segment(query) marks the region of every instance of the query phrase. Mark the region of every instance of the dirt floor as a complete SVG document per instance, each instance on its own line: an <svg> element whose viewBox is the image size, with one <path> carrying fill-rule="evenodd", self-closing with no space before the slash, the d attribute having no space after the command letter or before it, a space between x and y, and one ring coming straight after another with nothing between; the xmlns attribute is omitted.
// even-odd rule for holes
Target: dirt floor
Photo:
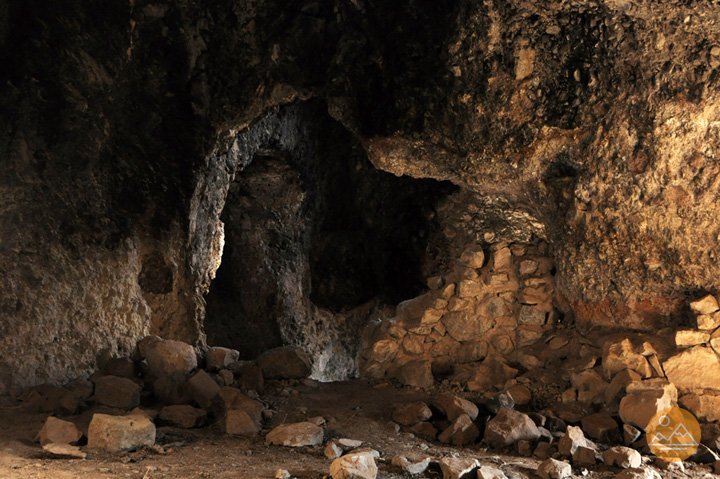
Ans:
<svg viewBox="0 0 720 479"><path fill-rule="evenodd" d="M89 451L85 460L49 459L33 440L48 414L27 413L19 406L7 405L0 409L0 422L3 432L0 441L0 479L23 478L54 479L79 478L126 478L149 479L172 478L210 478L217 479L274 478L277 469L286 469L293 477L318 479L328 475L331 460L324 456L322 447L289 448L265 445L263 438L269 429L284 422L294 422L318 416L326 418L325 439L345 437L362 440L383 454L378 462L379 478L398 478L404 476L389 465L394 455L414 457L457 455L476 458L499 466L510 479L532 477L539 460L497 453L478 445L465 448L448 447L437 442L429 443L410 434L397 431L390 418L394 404L416 400L428 400L430 392L357 380L343 383L316 383L309 381L292 386L272 385L262 399L269 404L274 414L259 438L232 437L221 434L215 426L189 430L159 427L156 447L118 455L102 454ZM617 470L600 465L586 473L575 467L576 477L605 478L615 477ZM689 474L661 471L663 477L704 477L711 472L708 466L692 465ZM422 477L441 478L439 470L431 468ZM86 427L92 412L88 411L77 420Z"/></svg>

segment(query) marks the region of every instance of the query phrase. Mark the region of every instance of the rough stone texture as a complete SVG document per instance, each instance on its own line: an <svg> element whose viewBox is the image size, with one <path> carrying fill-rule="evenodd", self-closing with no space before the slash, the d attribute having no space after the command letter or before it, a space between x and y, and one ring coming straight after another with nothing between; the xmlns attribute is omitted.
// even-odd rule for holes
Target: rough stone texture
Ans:
<svg viewBox="0 0 720 479"><path fill-rule="evenodd" d="M443 479L469 479L476 475L471 475L480 465L479 461L473 458L451 457L443 457L438 461L443 475Z"/></svg>
<svg viewBox="0 0 720 479"><path fill-rule="evenodd" d="M239 409L233 409L225 412L220 421L222 430L227 434L248 436L258 433L261 429L259 421L251 415L248 411Z"/></svg>
<svg viewBox="0 0 720 479"><path fill-rule="evenodd" d="M449 443L458 446L460 446L472 443L479 437L480 432L471 419L467 414L462 414L455 418L450 426L438 436L438 440L443 443Z"/></svg>
<svg viewBox="0 0 720 479"><path fill-rule="evenodd" d="M204 425L207 418L207 413L203 410L187 405L172 405L163 407L158 416L159 420L166 424L177 427L184 428L189 428L198 427Z"/></svg>
<svg viewBox="0 0 720 479"><path fill-rule="evenodd" d="M668 359L662 364L669 381L682 390L701 388L720 389L720 360L717 355L712 349L700 346L696 346Z"/></svg>
<svg viewBox="0 0 720 479"><path fill-rule="evenodd" d="M225 0L206 6L193 3L139 7L129 2L98 10L93 3L67 2L48 10L42 2L8 2L0 48L2 64L0 135L1 180L0 307L3 316L0 373L3 386L63 380L92 368L96 351L130 352L136 339L149 332L194 343L203 340L204 297L221 263L224 236L221 215L232 180L263 148L263 158L310 150L309 142L297 141L297 128L282 128L279 106L315 97L376 167L398 175L452 181L483 206L473 216L494 226L481 232L516 239L537 234L558 251L556 283L567 317L582 328L605 325L651 330L676 323L686 310L686 297L700 298L720 288L718 201L718 60L716 50L720 13L711 3L565 2L414 2L407 6L359 1L292 9L275 0L255 1L245 9ZM317 278L284 270L274 310L283 314L267 327L274 340L306 346L322 369L331 363L334 376L355 372L354 347L343 342L343 334L360 328L314 309L308 302L312 290L327 300ZM488 284L503 290L515 282L506 271L487 276ZM536 307L520 318L536 327L549 317ZM347 258L346 250L327 240L323 249ZM311 261L292 261L304 268Z"/></svg>
<svg viewBox="0 0 720 479"><path fill-rule="evenodd" d="M655 414L674 405L676 400L668 393L664 390L650 389L652 390L640 391L627 395L620 400L619 412L619 416L624 423L633 425L644 430L647 426L652 418Z"/></svg>
<svg viewBox="0 0 720 479"><path fill-rule="evenodd" d="M53 457L71 459L85 459L87 455L85 452L81 451L79 447L66 444L49 443L42 446L43 451Z"/></svg>
<svg viewBox="0 0 720 479"><path fill-rule="evenodd" d="M392 458L391 464L406 474L415 475L421 474L426 471L432 459L430 456L419 460L411 460L402 456L396 456Z"/></svg>
<svg viewBox="0 0 720 479"><path fill-rule="evenodd" d="M38 439L41 445L45 445L50 443L65 444L72 444L76 443L84 436L72 422L66 421L50 416L46 420L38 435Z"/></svg>
<svg viewBox="0 0 720 479"><path fill-rule="evenodd" d="M88 435L88 448L103 450L109 452L116 452L136 449L143 446L152 446L155 442L156 429L151 420L144 416L132 414L127 416L113 416L102 414L94 414L89 426Z"/></svg>
<svg viewBox="0 0 720 479"><path fill-rule="evenodd" d="M312 370L310 360L305 352L301 348L289 346L273 349L262 354L257 360L258 365L261 369L265 379L299 379L308 377Z"/></svg>
<svg viewBox="0 0 720 479"><path fill-rule="evenodd" d="M238 360L239 352L228 348L218 347L212 347L207 350L205 356L207 370L216 371L224 368Z"/></svg>
<svg viewBox="0 0 720 479"><path fill-rule="evenodd" d="M583 418L581 422L583 432L587 434L590 437L597 440L606 440L610 436L619 432L618 424L607 412L599 412Z"/></svg>
<svg viewBox="0 0 720 479"><path fill-rule="evenodd" d="M286 424L278 426L268 433L266 440L267 444L272 444L293 447L299 447L317 445L322 443L324 433L322 428L312 423L305 422L300 423Z"/></svg>
<svg viewBox="0 0 720 479"><path fill-rule="evenodd" d="M551 458L549 458L542 462L537 469L537 474L544 479L563 479L572 475L572 468L567 462L561 461Z"/></svg>
<svg viewBox="0 0 720 479"><path fill-rule="evenodd" d="M196 403L203 409L209 409L215 397L221 389L219 385L214 381L210 375L203 370L200 370L187 381L186 386Z"/></svg>
<svg viewBox="0 0 720 479"><path fill-rule="evenodd" d="M698 420L712 422L720 420L720 393L716 390L709 390L696 393L692 393L682 396L679 400L680 406L691 412Z"/></svg>
<svg viewBox="0 0 720 479"><path fill-rule="evenodd" d="M493 446L500 447L509 446L520 440L525 440L534 441L540 436L540 432L534 422L525 414L511 409L501 408L498 414L487 423L484 435L484 440L489 444Z"/></svg>
<svg viewBox="0 0 720 479"><path fill-rule="evenodd" d="M140 404L140 393L142 388L130 379L113 376L103 376L95 380L95 400L99 403L107 406L125 409L132 409Z"/></svg>
<svg viewBox="0 0 720 479"><path fill-rule="evenodd" d="M579 447L591 447L591 445L585 437L582 429L575 426L568 426L565 434L558 443L558 452L563 455L569 457L573 456L576 451Z"/></svg>
<svg viewBox="0 0 720 479"><path fill-rule="evenodd" d="M330 476L334 479L375 479L377 475L378 471L374 455L370 452L353 452L334 460L330 467Z"/></svg>
<svg viewBox="0 0 720 479"><path fill-rule="evenodd" d="M432 412L426 403L421 402L415 402L398 406L392 414L392 419L401 425L406 426L411 426L423 421L429 420L432 416Z"/></svg>
<svg viewBox="0 0 720 479"><path fill-rule="evenodd" d="M453 421L462 414L465 414L469 416L471 420L475 420L477 417L479 412L477 406L473 403L461 397L450 394L442 394L433 401L433 405L437 407L439 410L447 416L448 420Z"/></svg>
<svg viewBox="0 0 720 479"><path fill-rule="evenodd" d="M140 357L147 361L149 373L156 378L160 378L180 376L190 373L197 367L197 357L193 347L189 344L179 341L163 339L151 336L142 339L137 346Z"/></svg>
<svg viewBox="0 0 720 479"><path fill-rule="evenodd" d="M638 468L642 463L642 459L640 453L637 451L628 447L622 446L615 446L603 452L602 456L605 463L611 466L616 466L624 469L631 468Z"/></svg>

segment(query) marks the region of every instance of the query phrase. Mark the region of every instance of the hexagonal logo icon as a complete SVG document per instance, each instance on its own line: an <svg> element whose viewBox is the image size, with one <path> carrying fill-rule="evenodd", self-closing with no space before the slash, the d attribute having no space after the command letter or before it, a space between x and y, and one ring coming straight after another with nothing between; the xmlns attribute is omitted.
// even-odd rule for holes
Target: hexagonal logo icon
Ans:
<svg viewBox="0 0 720 479"><path fill-rule="evenodd" d="M668 461L682 461L693 455L698 448L701 437L700 425L692 413L682 408L674 407L659 411L650 421L646 429L646 435L649 447L656 456Z"/></svg>

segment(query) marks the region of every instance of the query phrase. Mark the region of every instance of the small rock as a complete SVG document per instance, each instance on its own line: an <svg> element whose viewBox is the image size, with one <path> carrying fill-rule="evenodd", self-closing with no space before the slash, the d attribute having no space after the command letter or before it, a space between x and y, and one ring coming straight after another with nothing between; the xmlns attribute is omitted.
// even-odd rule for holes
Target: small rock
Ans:
<svg viewBox="0 0 720 479"><path fill-rule="evenodd" d="M221 389L219 385L214 381L210 375L203 370L199 370L192 378L187 381L187 387L195 402L203 409L209 409L216 395Z"/></svg>
<svg viewBox="0 0 720 479"><path fill-rule="evenodd" d="M431 387L434 383L434 378L432 374L432 362L429 360L413 360L405 364L398 369L395 375L400 382L405 385L421 388L426 388Z"/></svg>
<svg viewBox="0 0 720 479"><path fill-rule="evenodd" d="M310 376L311 370L311 361L304 350L295 346L285 346L267 351L260 356L257 360L257 364L261 369L265 379L302 379Z"/></svg>
<svg viewBox="0 0 720 479"><path fill-rule="evenodd" d="M127 450L133 450L143 446L152 446L155 441L156 429L154 424L147 418L141 415L113 416L102 414L94 414L89 426L88 435L88 449L99 449L109 452L117 452Z"/></svg>
<svg viewBox="0 0 720 479"><path fill-rule="evenodd" d="M432 417L432 412L428 406L428 405L423 402L415 402L413 403L405 404L398 407L392 414L392 419L399 424L406 426L411 426L420 422L428 420Z"/></svg>
<svg viewBox="0 0 720 479"><path fill-rule="evenodd" d="M583 446L579 446L575 451L572 456L573 463L579 465L592 465L596 464L596 453L595 449Z"/></svg>
<svg viewBox="0 0 720 479"><path fill-rule="evenodd" d="M448 420L453 421L462 414L469 416L471 420L475 420L477 417L479 412L477 406L473 403L461 397L450 394L442 394L435 399L433 405L438 408L441 412L447 416Z"/></svg>
<svg viewBox="0 0 720 479"><path fill-rule="evenodd" d="M520 440L524 440L535 441L540 435L539 430L533 421L526 414L507 408L501 408L498 414L487 423L484 438L490 445L498 447L509 446Z"/></svg>
<svg viewBox="0 0 720 479"><path fill-rule="evenodd" d="M502 391L486 401L485 400L485 405L492 414L497 414L501 408L514 409L515 403L511 395Z"/></svg>
<svg viewBox="0 0 720 479"><path fill-rule="evenodd" d="M442 432L438 438L439 441L445 443L450 443L457 446L473 443L478 438L480 433L470 417L466 414L459 415L446 430Z"/></svg>
<svg viewBox="0 0 720 479"><path fill-rule="evenodd" d="M638 468L642 463L642 459L640 453L637 451L628 447L622 446L615 446L603 452L602 456L605 463L611 466L616 466L624 469L631 468Z"/></svg>
<svg viewBox="0 0 720 479"><path fill-rule="evenodd" d="M720 325L720 312L715 312L715 313L704 315L697 315L696 321L698 329L707 331L711 331L717 329ZM711 343L712 345L712 338Z"/></svg>
<svg viewBox="0 0 720 479"><path fill-rule="evenodd" d="M567 426L566 433L560 440L558 444L558 452L564 456L572 457L578 447L592 447L592 443L586 439L582 430L580 427L572 426Z"/></svg>
<svg viewBox="0 0 720 479"><path fill-rule="evenodd" d="M615 476L618 479L659 479L660 475L651 469L649 468L630 468L621 472Z"/></svg>
<svg viewBox="0 0 720 479"><path fill-rule="evenodd" d="M131 409L140 405L140 393L142 389L139 385L129 379L115 376L103 376L95 380L95 401L101 404L112 407L123 409Z"/></svg>
<svg viewBox="0 0 720 479"><path fill-rule="evenodd" d="M316 416L311 418L310 418L306 421L312 423L318 426L322 426L326 423L326 419L320 416Z"/></svg>
<svg viewBox="0 0 720 479"><path fill-rule="evenodd" d="M86 459L86 453L82 452L79 447L66 444L50 443L42 445L43 451L54 457L62 458L81 459Z"/></svg>
<svg viewBox="0 0 720 479"><path fill-rule="evenodd" d="M698 345L705 344L710 341L710 333L706 331L686 330L678 330L675 335L675 340L676 346L681 347L688 347Z"/></svg>
<svg viewBox="0 0 720 479"><path fill-rule="evenodd" d="M627 387L629 385L635 381L641 381L641 376L636 372L630 369L626 369L616 374L613 378L605 392L605 401L606 405L612 404L616 399L620 399L624 394Z"/></svg>
<svg viewBox="0 0 720 479"><path fill-rule="evenodd" d="M232 363L227 367L233 372L235 378L235 383L239 388L261 392L264 388L264 379L262 369L254 363L244 361Z"/></svg>
<svg viewBox="0 0 720 479"><path fill-rule="evenodd" d="M516 443L516 448L519 455L527 457L531 456L533 452L533 447L531 442L526 440L521 440Z"/></svg>
<svg viewBox="0 0 720 479"><path fill-rule="evenodd" d="M187 405L172 405L170 406L165 406L160 412L158 416L160 420L169 425L181 428L192 428L204 425L208 414L203 410Z"/></svg>
<svg viewBox="0 0 720 479"><path fill-rule="evenodd" d="M301 423L286 424L278 426L268 433L266 437L266 443L291 447L315 446L322 443L324 434L323 429L316 425L308 422L299 422Z"/></svg>
<svg viewBox="0 0 720 479"><path fill-rule="evenodd" d="M333 461L330 468L330 476L334 479L375 479L377 475L378 469L375 461L375 457L373 453L369 451L363 451L361 452L352 452Z"/></svg>
<svg viewBox="0 0 720 479"><path fill-rule="evenodd" d="M151 375L157 378L166 376L183 375L190 373L197 368L197 356L192 346L183 342L172 340L164 340L155 336L148 336L139 341L137 347L140 357L146 359L148 368Z"/></svg>
<svg viewBox="0 0 720 479"><path fill-rule="evenodd" d="M261 429L259 421L246 411L239 409L227 410L220 421L221 427L224 433L233 435L250 436L258 433Z"/></svg>
<svg viewBox="0 0 720 479"><path fill-rule="evenodd" d="M638 440L642 434L642 431L629 424L624 424L623 429L624 445L628 446L632 444Z"/></svg>
<svg viewBox="0 0 720 479"><path fill-rule="evenodd" d="M572 475L572 468L567 462L561 461L551 458L544 460L538 467L537 474L544 479L563 479Z"/></svg>
<svg viewBox="0 0 720 479"><path fill-rule="evenodd" d="M234 376L233 372L227 369L220 369L222 370L218 371L218 375L221 379L223 383L224 386L230 386L234 384Z"/></svg>
<svg viewBox="0 0 720 479"><path fill-rule="evenodd" d="M710 314L716 312L720 309L717 301L715 297L711 295L708 295L700 299L690 303L690 309L699 314Z"/></svg>
<svg viewBox="0 0 720 479"><path fill-rule="evenodd" d="M477 475L478 479L507 479L507 477L502 470L495 466L489 465L481 465L477 471Z"/></svg>
<svg viewBox="0 0 720 479"><path fill-rule="evenodd" d="M327 458L331 459L335 459L341 456L344 452L343 448L338 445L335 441L331 441L326 444L326 446L324 450L324 454Z"/></svg>
<svg viewBox="0 0 720 479"><path fill-rule="evenodd" d="M438 461L443 475L443 479L470 479L472 474L480 465L477 459L468 458L444 457Z"/></svg>
<svg viewBox="0 0 720 479"><path fill-rule="evenodd" d="M626 369L632 370L638 373L641 377L648 378L652 376L652 369L645 356L635 350L630 339L625 339L618 343L608 343L604 345L603 350L602 366L606 378L611 379L616 374Z"/></svg>
<svg viewBox="0 0 720 479"><path fill-rule="evenodd" d="M37 438L42 446L52 443L59 444L72 444L76 443L84 436L72 422L66 421L50 416L46 420L43 426L39 432Z"/></svg>
<svg viewBox="0 0 720 479"><path fill-rule="evenodd" d="M607 439L619 431L618 424L610 415L605 412L600 412L584 417L581 421L583 432L594 439L601 440Z"/></svg>
<svg viewBox="0 0 720 479"><path fill-rule="evenodd" d="M533 456L542 459L547 459L552 455L555 450L555 446L550 443L546 442L539 442L533 453Z"/></svg>
<svg viewBox="0 0 720 479"><path fill-rule="evenodd" d="M431 459L430 457L426 457L420 460L412 461L402 456L395 456L392 460L391 464L406 474L415 475L421 474L425 472L429 466Z"/></svg>
<svg viewBox="0 0 720 479"><path fill-rule="evenodd" d="M670 387L663 387L658 389L640 390L629 394L622 398L619 409L619 414L622 421L642 429L646 428L652 417L660 411L672 407L677 398L677 392L671 384Z"/></svg>
<svg viewBox="0 0 720 479"><path fill-rule="evenodd" d="M432 441L436 439L438 434L438 430L431 424L427 422L420 422L407 429L411 432L416 436L429 441Z"/></svg>
<svg viewBox="0 0 720 479"><path fill-rule="evenodd" d="M287 470L279 469L275 472L275 479L290 479L291 475L290 474Z"/></svg>
<svg viewBox="0 0 720 479"><path fill-rule="evenodd" d="M532 399L532 394L529 388L524 385L518 384L508 389L507 393L509 394L515 405L522 406L526 405L530 403Z"/></svg>
<svg viewBox="0 0 720 479"><path fill-rule="evenodd" d="M679 461L670 461L657 457L656 456L654 463L656 467L662 470L676 472L685 472L685 468L683 462Z"/></svg>
<svg viewBox="0 0 720 479"><path fill-rule="evenodd" d="M111 358L105 361L101 368L104 374L104 375L121 377L131 379L136 377L136 366L134 361L127 357L123 357L119 358Z"/></svg>
<svg viewBox="0 0 720 479"><path fill-rule="evenodd" d="M217 371L224 368L234 362L238 360L239 354L237 350L221 347L212 347L207 350L206 355L206 366L209 371Z"/></svg>

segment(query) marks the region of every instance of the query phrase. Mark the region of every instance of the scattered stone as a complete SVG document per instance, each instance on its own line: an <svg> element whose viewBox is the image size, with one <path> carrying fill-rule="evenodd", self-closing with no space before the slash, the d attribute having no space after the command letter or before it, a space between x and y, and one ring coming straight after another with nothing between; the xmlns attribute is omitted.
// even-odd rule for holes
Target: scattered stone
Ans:
<svg viewBox="0 0 720 479"><path fill-rule="evenodd" d="M206 366L209 371L217 371L226 367L232 363L238 360L239 354L237 350L221 347L210 347L206 353Z"/></svg>
<svg viewBox="0 0 720 479"><path fill-rule="evenodd" d="M628 446L634 443L639 439L642 434L642 431L629 424L624 424L623 428L624 444Z"/></svg>
<svg viewBox="0 0 720 479"><path fill-rule="evenodd" d="M330 468L330 476L334 479L375 479L377 475L378 469L375 460L374 454L370 451L363 451L359 452L352 452L333 461Z"/></svg>
<svg viewBox="0 0 720 479"><path fill-rule="evenodd" d="M416 475L424 473L427 469L431 461L431 457L426 457L422 459L416 461L412 461L402 456L395 456L392 460L391 464L403 472L412 475Z"/></svg>
<svg viewBox="0 0 720 479"><path fill-rule="evenodd" d="M396 373L396 376L399 381L405 385L421 388L428 388L434 384L434 378L432 374L432 362L429 360L414 360L407 363L400 367Z"/></svg>
<svg viewBox="0 0 720 479"><path fill-rule="evenodd" d="M521 440L516 443L516 448L519 455L523 456L528 457L532 455L533 451L532 442L525 440Z"/></svg>
<svg viewBox="0 0 720 479"><path fill-rule="evenodd" d="M480 465L477 459L469 458L445 457L438 461L443 475L443 479L470 479L471 475Z"/></svg>
<svg viewBox="0 0 720 479"><path fill-rule="evenodd" d="M596 450L592 448L583 446L579 446L575 451L572 456L573 463L579 465L596 465Z"/></svg>
<svg viewBox="0 0 720 479"><path fill-rule="evenodd" d="M155 443L156 430L155 425L147 418L141 415L113 416L102 414L94 414L89 426L88 435L88 448L103 450L109 452L116 452L136 449L143 446L151 446Z"/></svg>
<svg viewBox="0 0 720 479"><path fill-rule="evenodd" d="M261 369L265 379L300 379L309 377L311 370L311 363L309 358L304 350L295 346L285 346L267 351L260 356L257 360L257 364Z"/></svg>
<svg viewBox="0 0 720 479"><path fill-rule="evenodd" d="M423 421L429 420L432 416L432 412L428 406L428 405L423 402L415 402L413 403L405 404L398 407L392 414L392 419L399 424L405 426L411 426Z"/></svg>
<svg viewBox="0 0 720 479"><path fill-rule="evenodd" d="M221 389L219 385L214 381L210 375L203 370L199 370L191 379L187 381L187 387L195 402L201 407L205 409L209 409L216 395Z"/></svg>
<svg viewBox="0 0 720 479"><path fill-rule="evenodd" d="M720 326L720 312L716 312L711 314L702 314L697 316L696 320L698 329L703 330L714 330Z"/></svg>
<svg viewBox="0 0 720 479"><path fill-rule="evenodd" d="M606 412L599 412L583 418L581 422L583 432L587 434L590 437L597 440L604 440L608 438L619 431L617 422Z"/></svg>
<svg viewBox="0 0 720 479"><path fill-rule="evenodd" d="M264 379L262 369L254 363L246 362L235 362L228 366L228 367L234 374L236 386L243 389L261 392L264 388Z"/></svg>
<svg viewBox="0 0 720 479"><path fill-rule="evenodd" d="M606 378L610 379L616 374L626 369L630 369L638 373L642 378L648 378L652 376L652 370L650 365L644 355L635 352L630 339L625 339L619 343L608 343L604 345L602 364L604 373Z"/></svg>
<svg viewBox="0 0 720 479"><path fill-rule="evenodd" d="M140 395L142 388L130 379L114 376L103 376L95 380L95 401L101 404L112 407L123 409L131 409L140 405Z"/></svg>
<svg viewBox="0 0 720 479"><path fill-rule="evenodd" d="M331 459L335 459L343 455L343 448L338 445L335 441L331 441L326 444L326 446L324 450L324 454L327 458Z"/></svg>
<svg viewBox="0 0 720 479"><path fill-rule="evenodd" d="M444 282L442 276L437 276L429 278L428 277L427 284L428 288L432 290L437 290L441 288L443 286Z"/></svg>
<svg viewBox="0 0 720 479"><path fill-rule="evenodd" d="M260 432L261 428L259 421L252 417L247 411L238 409L227 410L220 421L221 427L224 433L234 435L251 436Z"/></svg>
<svg viewBox="0 0 720 479"><path fill-rule="evenodd" d="M511 395L502 392L485 401L485 405L489 411L493 414L497 414L501 408L514 409L515 403Z"/></svg>
<svg viewBox="0 0 720 479"><path fill-rule="evenodd" d="M679 461L668 461L657 456L654 461L654 465L658 468L662 470L676 472L685 472L685 468L683 462Z"/></svg>
<svg viewBox="0 0 720 479"><path fill-rule="evenodd" d="M659 479L660 475L651 469L649 468L630 468L621 472L615 476L618 479Z"/></svg>
<svg viewBox="0 0 720 479"><path fill-rule="evenodd" d="M606 391L609 385L594 369L590 369L576 373L571 375L571 380L573 387L577 389L578 393L578 400L585 403L592 404L603 404Z"/></svg>
<svg viewBox="0 0 720 479"><path fill-rule="evenodd" d="M712 422L720 420L720 395L712 394L706 391L700 394L696 393L687 394L681 397L679 401L681 406L693 413L698 420Z"/></svg>
<svg viewBox="0 0 720 479"><path fill-rule="evenodd" d="M619 414L622 421L642 429L645 429L652 418L658 412L671 407L677 400L677 391L672 384L666 383L662 385L658 385L654 388L645 390L637 388L643 388L646 381L634 383L628 386L628 395L622 398L619 409ZM637 389L632 389L635 385Z"/></svg>
<svg viewBox="0 0 720 479"><path fill-rule="evenodd" d="M700 299L690 303L690 309L699 314L710 314L718 311L719 307L718 303L716 299L713 295L708 295Z"/></svg>
<svg viewBox="0 0 720 479"><path fill-rule="evenodd" d="M537 474L544 479L563 479L572 475L572 468L567 462L561 461L551 458L544 460L538 467Z"/></svg>
<svg viewBox="0 0 720 479"><path fill-rule="evenodd" d="M291 478L291 474L287 470L279 469L275 472L275 479L289 479Z"/></svg>
<svg viewBox="0 0 720 479"><path fill-rule="evenodd" d="M533 456L543 460L549 458L553 454L555 450L555 446L553 444L546 442L539 442L533 454Z"/></svg>
<svg viewBox="0 0 720 479"><path fill-rule="evenodd" d="M710 341L710 335L707 331L685 330L680 330L676 332L675 339L676 346L681 347L686 347L698 345L705 344Z"/></svg>
<svg viewBox="0 0 720 479"><path fill-rule="evenodd" d="M507 479L507 477L502 470L497 467L490 465L481 465L477 471L477 475L478 479Z"/></svg>
<svg viewBox="0 0 720 479"><path fill-rule="evenodd" d="M613 378L605 393L605 403L608 405L612 404L616 399L620 399L624 394L628 385L635 381L641 381L641 376L637 372L630 369L626 369L616 374Z"/></svg>
<svg viewBox="0 0 720 479"><path fill-rule="evenodd" d="M86 453L81 451L79 447L68 444L60 443L47 443L42 446L43 451L54 457L60 458L79 459L86 459Z"/></svg>
<svg viewBox="0 0 720 479"><path fill-rule="evenodd" d="M324 434L323 429L316 425L308 422L299 422L301 423L286 424L278 426L268 433L266 437L266 443L291 447L315 446L322 443Z"/></svg>
<svg viewBox="0 0 720 479"><path fill-rule="evenodd" d="M168 376L183 375L190 373L197 368L197 356L192 346L183 342L172 340L165 340L152 335L144 338L138 343L137 347L141 357L147 361L148 369L151 375L157 378Z"/></svg>
<svg viewBox="0 0 720 479"><path fill-rule="evenodd" d="M170 406L165 406L160 412L158 416L160 420L169 425L181 428L190 428L199 427L205 424L207 416L207 414L204 410L193 407L189 405L172 405Z"/></svg>
<svg viewBox="0 0 720 479"><path fill-rule="evenodd" d="M259 401L254 400L242 393L239 389L230 387L224 387L219 390L214 399L212 405L212 411L216 417L223 417L229 410L238 410L243 411L256 423L259 429L263 416L264 406Z"/></svg>
<svg viewBox="0 0 720 479"><path fill-rule="evenodd" d="M515 405L522 406L526 405L530 403L532 399L532 394L529 388L525 385L517 384L508 389L507 393L509 394Z"/></svg>
<svg viewBox="0 0 720 479"><path fill-rule="evenodd" d="M500 447L511 445L520 440L525 440L534 441L540 436L540 432L534 422L526 414L507 408L501 408L497 415L488 422L486 426L484 438L487 443L493 446Z"/></svg>
<svg viewBox="0 0 720 479"><path fill-rule="evenodd" d="M418 437L430 441L436 440L438 434L438 430L431 424L427 422L420 422L415 425L407 429Z"/></svg>
<svg viewBox="0 0 720 479"><path fill-rule="evenodd" d="M504 385L508 380L512 379L518 374L518 370L495 358L487 357L482 364L476 367L475 373L467 385L468 391L484 391L491 390L498 385Z"/></svg>
<svg viewBox="0 0 720 479"><path fill-rule="evenodd" d="M558 447L558 452L564 456L572 457L579 447L592 447L592 443L586 439L582 430L580 427L572 426L567 426L565 435L559 440Z"/></svg>
<svg viewBox="0 0 720 479"><path fill-rule="evenodd" d="M52 443L61 444L72 444L76 443L84 436L72 422L62 420L50 415L46 420L43 426L39 432L36 438L42 446Z"/></svg>
<svg viewBox="0 0 720 479"><path fill-rule="evenodd" d="M457 446L473 443L478 438L480 433L470 417L466 414L460 414L446 430L442 432L438 438L439 441L443 443L450 443Z"/></svg>
<svg viewBox="0 0 720 479"><path fill-rule="evenodd" d="M637 451L628 447L622 446L615 446L603 452L602 456L605 463L611 466L616 466L624 469L631 468L637 468L641 466L642 460L640 453Z"/></svg>
<svg viewBox="0 0 720 479"><path fill-rule="evenodd" d="M323 417L319 416L314 416L316 417L309 418L307 421L312 423L318 426L320 426L324 425L327 421Z"/></svg>
<svg viewBox="0 0 720 479"><path fill-rule="evenodd" d="M436 398L433 404L436 407L452 421L464 414L470 417L471 421L477 418L479 412L477 406L473 403L465 399L455 395L449 394L442 394Z"/></svg>
<svg viewBox="0 0 720 479"><path fill-rule="evenodd" d="M227 369L222 369L218 371L218 375L221 379L223 384L221 385L226 386L232 386L234 383L234 376L233 372Z"/></svg>

